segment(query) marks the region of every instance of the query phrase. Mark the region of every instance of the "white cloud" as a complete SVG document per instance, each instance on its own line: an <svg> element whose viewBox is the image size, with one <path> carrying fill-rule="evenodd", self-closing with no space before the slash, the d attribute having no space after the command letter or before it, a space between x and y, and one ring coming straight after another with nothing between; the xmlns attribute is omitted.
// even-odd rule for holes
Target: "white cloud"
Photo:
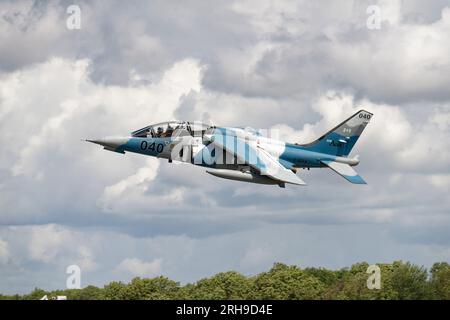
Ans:
<svg viewBox="0 0 450 320"><path fill-rule="evenodd" d="M37 260L49 263L54 261L58 253L60 253L70 240L71 237L69 232L66 230L58 230L56 226L52 225L42 227L34 227L31 234L31 239L29 247L30 257Z"/></svg>
<svg viewBox="0 0 450 320"><path fill-rule="evenodd" d="M79 233L57 225L52 224L48 225L31 227L29 234L30 238L28 247L30 258L39 261L49 264L56 264L62 261L68 262L73 261L66 265L75 264L79 265L82 270L87 271L94 269L96 266L89 242L82 240Z"/></svg>
<svg viewBox="0 0 450 320"><path fill-rule="evenodd" d="M182 8L183 15L173 14L173 6L164 2L143 2L131 7L116 0L107 11L103 5L80 1L83 22L81 32L69 32L65 27L65 2L4 1L0 3L0 48L2 53L0 81L0 208L0 261L7 262L0 270L1 290L30 290L36 286L62 287L66 281L56 277L69 264L77 263L83 268L83 283L103 284L121 275L158 274L164 260L164 272L178 281L193 281L215 272L235 269L251 274L268 268L274 261L338 267L363 259L382 260L405 258L422 264L448 259L448 209L449 125L449 52L448 37L449 11L443 2L424 3L413 1L280 2L266 1L194 3ZM173 119L204 120L218 124L280 129L283 139L294 142L310 142L360 108L367 109L375 114L352 154L360 154L361 163L357 169L370 184L362 187L350 185L335 173L320 169L300 173L309 186L305 188L261 186L223 180L206 175L203 168L170 164L134 154L118 155L79 140L124 133L151 123ZM366 26L368 4L380 4L383 21L381 30L369 31Z"/></svg>
<svg viewBox="0 0 450 320"><path fill-rule="evenodd" d="M381 13L381 21L387 21L392 25L397 25L401 20L402 13L401 10L402 9L400 0L388 1L390 0L380 0L377 5L379 6L381 10L380 15Z"/></svg>
<svg viewBox="0 0 450 320"><path fill-rule="evenodd" d="M424 172L437 172L439 173L448 172L448 165L450 162L450 152L448 140L450 133L450 125L444 122L436 123L434 115L426 119L414 129L405 141L405 145L400 149L397 155L397 159L404 168ZM437 109L433 113L442 115L445 119L450 113L450 106L447 106L447 110ZM426 164L425 168L422 167Z"/></svg>
<svg viewBox="0 0 450 320"><path fill-rule="evenodd" d="M160 159L151 158L146 160L144 166L137 170L137 172L112 185L105 187L103 193L98 201L98 205L106 212L129 214L135 212L146 211L158 204L170 203L171 206L183 204L186 188L182 187L173 187L168 190L158 189L158 182L155 182L158 172L159 164ZM153 186L153 190L149 191L150 186ZM165 205L159 205L161 209Z"/></svg>
<svg viewBox="0 0 450 320"><path fill-rule="evenodd" d="M158 159L147 159L145 165L145 166L141 168L134 174L128 177L113 185L106 187L100 200L99 200L101 205L106 208L109 202L122 197L128 197L131 193L136 192L141 194L145 192L148 188L148 184L152 182L156 178L158 170L159 164Z"/></svg>
<svg viewBox="0 0 450 320"><path fill-rule="evenodd" d="M433 175L429 176L429 180L432 185L437 188L447 188L447 190L450 186L450 174L440 174L442 175L437 174L435 175Z"/></svg>
<svg viewBox="0 0 450 320"><path fill-rule="evenodd" d="M7 241L0 239L0 264L3 264L8 262L10 258L10 256L9 245Z"/></svg>
<svg viewBox="0 0 450 320"><path fill-rule="evenodd" d="M45 60L52 50L59 43L67 43L63 35L68 31L65 27L65 20L61 19L62 13L65 11L58 7L55 2L50 2L44 7L36 5L35 1L29 0L22 0L20 1L2 1L0 4L0 30L0 50L2 53L2 60L0 63L0 69L13 69L27 64Z"/></svg>
<svg viewBox="0 0 450 320"><path fill-rule="evenodd" d="M240 14L247 16L253 28L262 34L275 34L283 30L292 34L297 34L302 32L302 21L298 18L301 7L298 2L286 1L251 1L234 1L231 6L231 9Z"/></svg>
<svg viewBox="0 0 450 320"><path fill-rule="evenodd" d="M127 134L131 131L149 124L174 119L174 112L177 108L183 95L200 90L201 68L197 60L187 59L176 63L164 73L158 82L122 87L110 85L96 84L89 79L90 62L86 60L71 60L55 58L44 63L35 65L7 74L0 78L0 140L3 150L0 156L0 170L3 170L5 189L0 196L0 201L9 207L0 219L21 219L31 215L38 216L47 215L50 207L55 205L55 198L61 199L61 205L82 189L96 188L114 184L128 176L133 176L138 167L143 165L145 157L133 158L124 163L123 158L102 151L98 147L81 141L86 138L94 138L117 134ZM15 192L12 187L16 181L24 181L19 193ZM86 174L96 176L95 182L86 185L85 180ZM82 192L83 197L98 198L100 190L96 193ZM143 168L145 175L157 173L157 160L149 160L154 162L153 173ZM172 195L174 200L182 200L182 189ZM30 194L40 193L38 201L31 201ZM107 192L117 191L118 185ZM22 197L22 201L16 201L17 196ZM76 203L83 205L83 200Z"/></svg>
<svg viewBox="0 0 450 320"><path fill-rule="evenodd" d="M407 116L407 111L395 105L380 104L372 102L367 99L356 100L353 95L343 92L329 91L317 99L311 108L321 115L321 119L314 124L306 123L300 131L285 125L277 125L272 128L279 130L281 136L288 141L307 143L317 138L360 109L365 109L375 114L357 145L358 149L362 148L371 155L385 159L383 164L394 165L401 171L430 172L439 173L447 170L450 159L450 151L446 137L450 134L449 113L450 107L446 105L441 105L430 110L431 115L420 123L411 123Z"/></svg>
<svg viewBox="0 0 450 320"><path fill-rule="evenodd" d="M245 254L241 261L241 265L245 268L256 268L261 265L268 264L272 263L274 258L274 254L268 250L264 248L257 247L255 248L250 248Z"/></svg>
<svg viewBox="0 0 450 320"><path fill-rule="evenodd" d="M412 13L420 15L431 9L423 8L419 5L414 10L414 4L397 1L378 1L372 2L358 1L312 4L308 2L299 2L295 3L264 1L255 6L252 1L235 3L232 8L246 17L253 27L256 40L234 48L228 48L219 52L214 63L208 70L205 83L207 87L243 95L265 97L270 96L280 99L287 96L307 96L322 90L351 88L362 96L368 96L374 101L393 103L423 99L431 101L441 101L449 98L448 89L450 82L450 56L447 32L450 21L450 8L441 8L440 18L430 23L417 24L405 22L402 19ZM366 28L367 7L374 4L380 6L382 23L381 30L370 30Z"/></svg>
<svg viewBox="0 0 450 320"><path fill-rule="evenodd" d="M447 36L447 32L450 22L450 8L443 8L440 20L431 24L421 25L401 24L389 27L385 26L377 32L368 32L366 37L359 41L334 41L329 47L332 62L336 67L337 74L351 86L362 90L366 94L378 99L396 101L413 101L418 98L432 100L448 99L448 95L444 88L450 84L450 78L449 74L450 62L449 40Z"/></svg>
<svg viewBox="0 0 450 320"><path fill-rule="evenodd" d="M126 258L119 264L115 270L118 273L124 273L132 276L147 277L151 278L157 276L161 274L161 265L162 259L155 259L151 261L147 262L141 260L137 258Z"/></svg>
<svg viewBox="0 0 450 320"><path fill-rule="evenodd" d="M193 90L199 90L200 68L195 60L186 60L178 63L166 72L160 82L154 85L141 85L137 87L126 87L106 86L94 84L89 78L89 62L85 60L75 61L53 59L48 62L23 70L12 73L0 79L2 90L0 98L4 125L1 130L2 136L1 140L9 156L1 162L1 166L9 166L11 159L18 162L11 168L14 174L30 173L38 169L39 163L36 162L37 153L51 147L65 152L73 146L69 141L79 141L87 134L111 134L113 130L128 132L149 123L142 121L161 121L173 118L173 113L177 107L181 96ZM24 130L20 136L15 135L13 144L10 139L19 127ZM14 143L20 143L22 148L16 148ZM50 87L52 94L48 96Z"/></svg>

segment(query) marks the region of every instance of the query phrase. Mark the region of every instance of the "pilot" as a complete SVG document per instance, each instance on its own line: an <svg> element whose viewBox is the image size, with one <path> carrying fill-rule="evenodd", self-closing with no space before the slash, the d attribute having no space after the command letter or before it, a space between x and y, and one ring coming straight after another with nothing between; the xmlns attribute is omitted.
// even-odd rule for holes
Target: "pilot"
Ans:
<svg viewBox="0 0 450 320"><path fill-rule="evenodd" d="M165 136L166 137L171 137L173 133L174 129L169 123L166 131Z"/></svg>
<svg viewBox="0 0 450 320"><path fill-rule="evenodd" d="M157 130L157 135L155 136L160 137L161 137L163 133L163 131L164 131L162 127L158 127Z"/></svg>

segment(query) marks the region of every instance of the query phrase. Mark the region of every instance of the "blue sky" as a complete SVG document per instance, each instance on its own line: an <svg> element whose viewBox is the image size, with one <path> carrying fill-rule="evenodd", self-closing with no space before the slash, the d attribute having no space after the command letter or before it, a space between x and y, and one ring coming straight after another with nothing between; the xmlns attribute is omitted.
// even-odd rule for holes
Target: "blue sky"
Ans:
<svg viewBox="0 0 450 320"><path fill-rule="evenodd" d="M188 4L163 1L107 1L0 1L0 145L0 293L25 293L36 287L51 289L66 287L66 267L75 263L82 268L82 285L102 285L113 280L129 281L132 277L164 275L184 283L231 269L250 275L268 269L274 262L339 269L359 261L388 262L400 259L427 266L438 261L450 261L450 165L449 135L450 131L450 1L397 1L225 1L193 1ZM114 154L81 141L85 138L127 133L152 123L176 119L205 121L219 125L245 126L279 130L283 139L292 142L310 142L362 107L375 115L351 154L361 156L357 170L369 182L367 186L351 185L330 170L312 170L299 173L308 186L282 188L222 180L206 174L203 169L135 155ZM81 29L66 29L67 7L73 3L81 8ZM381 9L380 29L367 29L367 6L376 4Z"/></svg>

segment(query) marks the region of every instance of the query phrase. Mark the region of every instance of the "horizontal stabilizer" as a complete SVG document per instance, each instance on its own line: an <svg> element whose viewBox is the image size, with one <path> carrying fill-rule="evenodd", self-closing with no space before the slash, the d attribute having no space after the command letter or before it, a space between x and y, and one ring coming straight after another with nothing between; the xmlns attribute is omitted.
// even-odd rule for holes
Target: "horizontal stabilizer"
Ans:
<svg viewBox="0 0 450 320"><path fill-rule="evenodd" d="M350 182L356 184L366 184L362 177L358 175L358 174L349 164L341 163L333 161L327 161L323 160L321 162L329 167L334 171L343 177Z"/></svg>

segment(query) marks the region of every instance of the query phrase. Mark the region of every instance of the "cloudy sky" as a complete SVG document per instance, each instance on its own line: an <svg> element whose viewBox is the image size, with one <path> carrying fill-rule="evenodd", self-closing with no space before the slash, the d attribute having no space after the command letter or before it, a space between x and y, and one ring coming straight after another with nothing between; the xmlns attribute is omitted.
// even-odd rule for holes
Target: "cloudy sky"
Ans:
<svg viewBox="0 0 450 320"><path fill-rule="evenodd" d="M248 275L268 269L274 262L339 269L359 261L386 262L402 259L428 267L435 261L450 261L450 1L260 1L1 1L0 6L0 263L0 293L25 293L38 286L47 289L66 288L66 267L76 263L82 270L81 285L102 285L113 280L129 281L133 276L154 276L162 274L185 284L225 270L236 270ZM351 155L360 154L359 173L370 183L366 186L352 185L328 169L300 173L308 187L255 185L218 179L193 166L173 164L133 154L119 155L81 141L85 138L126 133L152 123L174 119L201 120L216 124L279 129L286 141L308 142L362 107L375 114ZM77 5L81 10L81 29L67 29L68 6ZM370 4L379 6L379 29L371 23Z"/></svg>

